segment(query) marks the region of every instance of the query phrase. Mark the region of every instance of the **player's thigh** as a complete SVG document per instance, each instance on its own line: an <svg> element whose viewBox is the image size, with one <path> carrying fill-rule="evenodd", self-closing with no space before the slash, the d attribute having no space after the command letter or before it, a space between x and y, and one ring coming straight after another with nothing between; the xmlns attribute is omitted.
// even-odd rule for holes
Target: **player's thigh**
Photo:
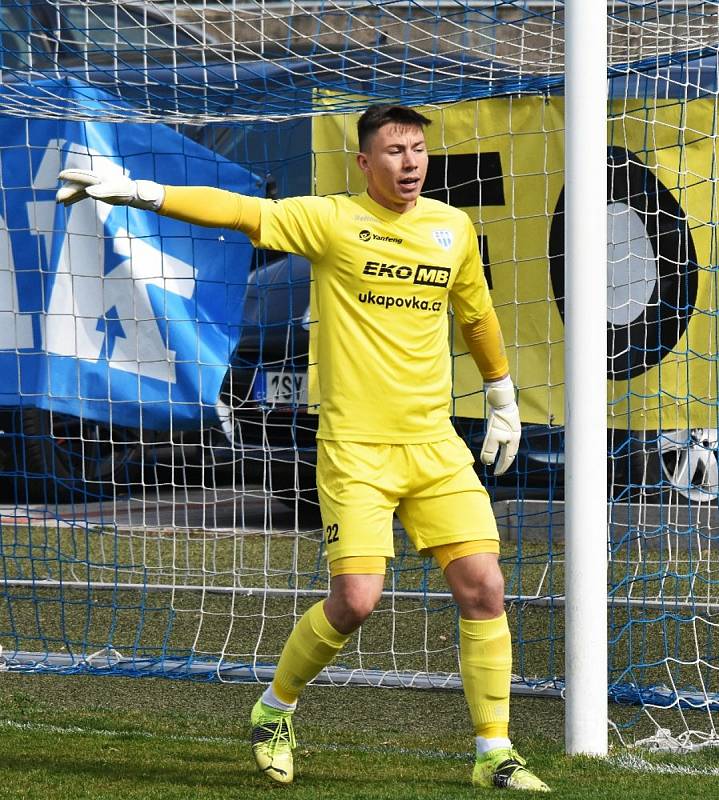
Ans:
<svg viewBox="0 0 719 800"><path fill-rule="evenodd" d="M431 550L451 544L467 544L466 552L453 553L450 560L477 553L499 553L499 536L490 500L485 490L480 487L473 490L465 490L433 497L411 498L402 501L398 510L400 519L415 547L420 553L428 555Z"/></svg>
<svg viewBox="0 0 719 800"><path fill-rule="evenodd" d="M490 498L474 470L472 456L462 441L457 439L428 446L420 456L426 463L421 467L430 478L423 485L421 490L403 498L398 506L398 515L418 551L428 554L431 549L450 544L469 543L467 554L478 552L498 552L499 537Z"/></svg>
<svg viewBox="0 0 719 800"><path fill-rule="evenodd" d="M379 557L390 558L394 555L392 522L397 500L392 492L391 479L387 474L388 454L385 450L388 446L318 440L317 485L322 521L326 557L330 565L340 559L355 557Z"/></svg>

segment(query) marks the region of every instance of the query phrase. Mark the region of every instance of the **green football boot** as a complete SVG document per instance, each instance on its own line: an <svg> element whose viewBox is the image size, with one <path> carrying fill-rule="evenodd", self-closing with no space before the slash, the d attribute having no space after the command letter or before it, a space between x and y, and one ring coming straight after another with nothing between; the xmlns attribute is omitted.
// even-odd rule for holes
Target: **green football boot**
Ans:
<svg viewBox="0 0 719 800"><path fill-rule="evenodd" d="M474 768L472 778L473 784L480 787L545 792L551 791L547 785L525 767L526 761L512 748L497 748L477 757Z"/></svg>
<svg viewBox="0 0 719 800"><path fill-rule="evenodd" d="M269 778L279 783L288 784L294 780L292 751L296 745L291 712L285 712L269 707L258 700L251 713L251 741L254 757L259 769Z"/></svg>

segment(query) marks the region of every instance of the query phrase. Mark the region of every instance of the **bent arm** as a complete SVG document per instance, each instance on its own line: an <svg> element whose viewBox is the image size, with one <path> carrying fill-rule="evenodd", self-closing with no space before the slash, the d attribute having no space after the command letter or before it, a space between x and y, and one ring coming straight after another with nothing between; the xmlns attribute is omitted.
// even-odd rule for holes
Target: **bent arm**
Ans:
<svg viewBox="0 0 719 800"><path fill-rule="evenodd" d="M494 465L494 475L503 475L513 463L519 448L521 433L521 420L515 397L515 389L511 380L501 330L493 307L477 321L461 326L470 352L482 373L487 407L487 426L479 460L486 465Z"/></svg>
<svg viewBox="0 0 719 800"><path fill-rule="evenodd" d="M505 350L503 337L495 309L491 306L487 313L477 320L460 326L470 354L477 365L485 381L497 381L509 375L509 365Z"/></svg>
<svg viewBox="0 0 719 800"><path fill-rule="evenodd" d="M162 215L201 226L226 228L240 230L251 238L259 237L261 215L259 198L210 187L176 186L164 186L164 199L158 213Z"/></svg>

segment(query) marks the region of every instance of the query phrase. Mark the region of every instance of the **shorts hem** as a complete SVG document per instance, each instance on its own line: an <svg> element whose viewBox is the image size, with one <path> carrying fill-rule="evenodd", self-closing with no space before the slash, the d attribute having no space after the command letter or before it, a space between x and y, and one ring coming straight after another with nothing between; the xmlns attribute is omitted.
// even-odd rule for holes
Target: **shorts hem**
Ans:
<svg viewBox="0 0 719 800"><path fill-rule="evenodd" d="M500 546L500 539L498 534L486 535L479 535L474 533L470 534L464 534L454 535L450 537L444 537L428 544L423 544L422 548L417 548L417 552L424 557L430 557L432 548L450 544L454 544L458 545L467 543L482 542L489 542L496 543L498 550Z"/></svg>
<svg viewBox="0 0 719 800"><path fill-rule="evenodd" d="M389 550L386 548L361 548L361 552L358 547L358 550L349 552L346 550L338 551L334 551L331 555L325 552L325 556L328 565L339 559L345 558L382 557L392 560L395 556L394 550Z"/></svg>

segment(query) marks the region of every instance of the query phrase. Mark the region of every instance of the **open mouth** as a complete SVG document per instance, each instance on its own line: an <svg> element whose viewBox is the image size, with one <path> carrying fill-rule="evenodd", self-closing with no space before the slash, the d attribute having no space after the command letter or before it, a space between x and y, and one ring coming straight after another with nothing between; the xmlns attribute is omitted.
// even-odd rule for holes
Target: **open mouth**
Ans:
<svg viewBox="0 0 719 800"><path fill-rule="evenodd" d="M419 183L419 178L414 177L412 178L404 178L399 181L401 187L408 189L413 189L417 187Z"/></svg>

